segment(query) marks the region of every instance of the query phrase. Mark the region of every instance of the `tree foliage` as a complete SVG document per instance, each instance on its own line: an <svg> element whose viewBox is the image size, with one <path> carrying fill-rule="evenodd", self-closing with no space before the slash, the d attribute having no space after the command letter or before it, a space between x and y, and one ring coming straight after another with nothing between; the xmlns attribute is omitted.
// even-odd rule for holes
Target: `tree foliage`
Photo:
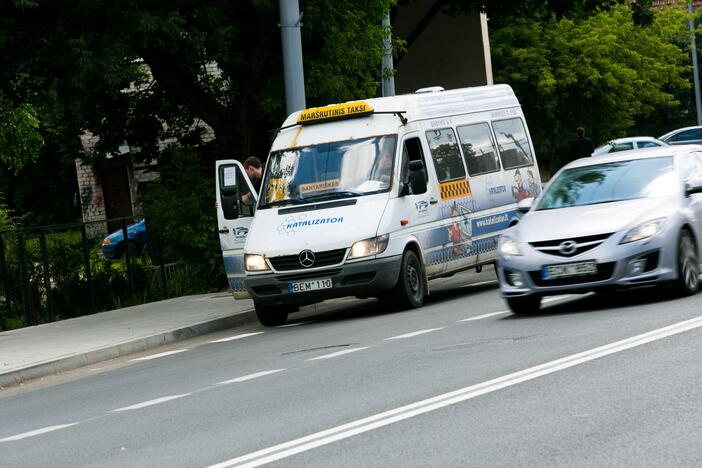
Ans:
<svg viewBox="0 0 702 468"><path fill-rule="evenodd" d="M634 23L631 9L623 4L581 19L558 18L553 16L543 21L517 20L493 32L491 39L495 81L512 84L522 102L537 150L540 154L553 156L556 164L568 159L567 147L577 126L585 126L596 142L623 136L635 125L659 113L680 107L678 96L686 93L690 86L685 12L679 9L662 10L650 25L643 27Z"/></svg>
<svg viewBox="0 0 702 468"><path fill-rule="evenodd" d="M278 0L207 0L152 1L134 0L23 0L0 8L0 50L12 65L36 78L36 90L55 88L64 110L77 131L88 130L100 137L98 153L109 153L125 141L140 149L145 158L154 157L159 149L158 142L170 138L188 142L196 141L200 136L194 124L202 121L214 130L222 157L245 157L253 153L261 154L269 148L271 131L285 118L278 5ZM351 99L374 94L379 82L379 65L381 57L382 15L395 0L356 0L345 2L326 0L302 0L301 4L307 100L310 105ZM212 63L218 64L219 71L212 72ZM132 93L122 92L132 85Z"/></svg>

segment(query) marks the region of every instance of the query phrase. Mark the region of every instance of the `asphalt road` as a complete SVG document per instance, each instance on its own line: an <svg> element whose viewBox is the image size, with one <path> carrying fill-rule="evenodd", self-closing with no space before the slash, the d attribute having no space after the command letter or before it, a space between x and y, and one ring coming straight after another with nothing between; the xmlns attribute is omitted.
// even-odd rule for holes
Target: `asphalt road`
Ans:
<svg viewBox="0 0 702 468"><path fill-rule="evenodd" d="M423 309L389 314L374 300L348 300L309 309L291 317L290 326L268 330L255 326L218 333L92 366L55 378L0 392L0 466L255 466L266 463L276 466L702 466L702 365L702 296L673 300L663 288L633 291L613 296L590 295L550 298L540 315L523 318L508 314L489 271L442 280Z"/></svg>

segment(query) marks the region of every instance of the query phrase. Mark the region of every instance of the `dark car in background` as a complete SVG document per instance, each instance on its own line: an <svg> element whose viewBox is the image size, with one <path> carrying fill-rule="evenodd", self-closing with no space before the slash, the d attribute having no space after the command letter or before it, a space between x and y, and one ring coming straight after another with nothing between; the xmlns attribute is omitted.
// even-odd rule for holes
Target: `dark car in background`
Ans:
<svg viewBox="0 0 702 468"><path fill-rule="evenodd" d="M674 130L658 138L662 141L670 145L695 144L702 144L702 126L694 126L690 127L686 127Z"/></svg>
<svg viewBox="0 0 702 468"><path fill-rule="evenodd" d="M147 244L147 233L145 219L142 220L127 227L127 241L125 242L122 229L116 231L105 237L102 243L102 252L104 257L111 260L119 258L123 256L128 247L130 254L139 255L144 252Z"/></svg>

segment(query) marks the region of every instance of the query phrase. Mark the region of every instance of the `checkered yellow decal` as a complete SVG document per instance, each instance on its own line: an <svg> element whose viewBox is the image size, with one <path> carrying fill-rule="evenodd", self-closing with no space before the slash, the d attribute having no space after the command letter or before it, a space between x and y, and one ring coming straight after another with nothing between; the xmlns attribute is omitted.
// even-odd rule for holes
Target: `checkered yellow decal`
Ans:
<svg viewBox="0 0 702 468"><path fill-rule="evenodd" d="M440 192L441 196L441 200L449 200L463 197L471 195L471 192L468 180L464 178L464 180L453 181L439 184Z"/></svg>

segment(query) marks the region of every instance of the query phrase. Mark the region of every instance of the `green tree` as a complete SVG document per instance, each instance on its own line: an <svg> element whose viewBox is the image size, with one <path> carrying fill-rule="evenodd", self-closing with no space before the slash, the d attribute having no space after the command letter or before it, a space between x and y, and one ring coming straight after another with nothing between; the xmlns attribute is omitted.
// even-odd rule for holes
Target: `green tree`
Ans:
<svg viewBox="0 0 702 468"><path fill-rule="evenodd" d="M650 25L643 27L634 23L631 9L624 5L618 5L582 19L557 18L553 16L544 21L518 20L493 32L491 39L495 81L513 85L523 105L537 151L543 156L550 156L553 168L569 159L568 146L577 126L585 126L596 143L625 135L627 130L661 112L679 107L680 102L677 96L684 95L689 89L686 13L678 8L660 11Z"/></svg>
<svg viewBox="0 0 702 468"><path fill-rule="evenodd" d="M24 164L35 159L42 148L44 140L39 128L39 121L36 111L31 105L26 103L15 105L0 94L0 163L13 171L19 170Z"/></svg>
<svg viewBox="0 0 702 468"><path fill-rule="evenodd" d="M172 138L191 143L200 137L192 125L201 120L214 129L221 157L246 157L252 153L263 154L270 146L270 130L280 125L285 116L278 7L278 0L207 0L150 1L136 0L38 0L31 2L24 0L0 6L0 50L7 61L7 68L20 69L36 79L32 84L34 90L56 89L63 110L77 131L89 130L100 137L98 153L107 154L125 141L140 149L144 158L151 158L159 152L158 140ZM344 2L325 0L303 0L300 7L304 14L303 41L308 105L314 105L374 95L378 85L382 30L381 17L395 0L355 0ZM210 63L218 63L219 72L211 73ZM122 92L131 85L134 92Z"/></svg>

